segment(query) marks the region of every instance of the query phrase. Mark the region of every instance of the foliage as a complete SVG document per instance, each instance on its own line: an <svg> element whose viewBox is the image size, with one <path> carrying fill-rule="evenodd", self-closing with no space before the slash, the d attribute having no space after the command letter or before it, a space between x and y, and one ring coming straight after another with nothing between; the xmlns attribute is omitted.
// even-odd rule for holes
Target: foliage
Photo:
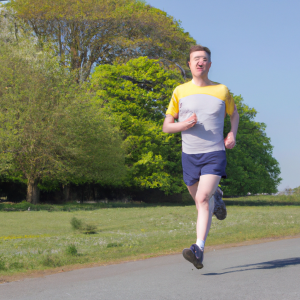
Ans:
<svg viewBox="0 0 300 300"><path fill-rule="evenodd" d="M71 244L67 246L66 250L66 254L71 255L77 255L78 251L75 245L73 244Z"/></svg>
<svg viewBox="0 0 300 300"><path fill-rule="evenodd" d="M182 181L181 166L181 141L180 134L170 135L161 132L161 128L164 117L165 110L168 105L174 87L182 82L180 76L176 71L166 70L160 65L158 60L153 60L143 57L129 61L127 64L106 65L97 67L91 79L91 88L96 91L97 95L94 101L96 106L108 109L118 115L124 135L127 148L126 163L129 169L126 185L133 187L158 188L167 193L181 192L186 190ZM276 192L276 187L280 183L278 162L272 156L272 147L269 139L265 133L265 124L253 121L256 111L244 104L241 96L234 96L240 115L240 124L237 139L237 146L232 150L227 151L228 164L227 169L228 179L221 182L226 195L244 195L248 193L271 193ZM230 121L228 116L225 121L225 134L230 130Z"/></svg>
<svg viewBox="0 0 300 300"><path fill-rule="evenodd" d="M129 0L84 0L80 1L74 0L63 1L41 0L12 0L7 6L15 12L16 19L20 19L30 26L39 40L40 46L46 41L53 43L56 52L60 57L62 63L77 71L78 81L87 79L94 64L110 64L116 60L124 62L133 57L146 56L165 59L169 63L178 63L184 67L190 46L196 42L180 26L180 22L175 20L172 16L141 1Z"/></svg>
<svg viewBox="0 0 300 300"><path fill-rule="evenodd" d="M300 186L297 187L293 189L293 193L297 195L300 195Z"/></svg>
<svg viewBox="0 0 300 300"><path fill-rule="evenodd" d="M179 193L185 189L182 179L181 168L181 141L180 134L170 135L162 132L162 125L166 108L169 102L174 88L183 81L177 70L166 70L160 65L158 60L153 60L146 57L141 57L131 60L125 64L103 65L96 68L91 79L91 90L96 92L96 96L93 100L94 104L97 109L103 108L118 116L120 127L123 132L127 151L126 164L129 170L125 185L134 188L142 189L147 188L158 188L167 193Z"/></svg>
<svg viewBox="0 0 300 300"><path fill-rule="evenodd" d="M8 41L0 38L0 137L1 141L0 174L16 178L28 184L27 198L28 202L37 202L39 197L38 185L45 181L57 180L65 184L69 182L79 183L93 181L113 184L121 179L124 169L124 159L121 140L113 119L104 114L102 110L95 111L89 103L88 95L83 94L82 87L75 83L73 74L59 64L58 60L51 55L51 51L38 51L33 39L25 38L21 41Z"/></svg>
<svg viewBox="0 0 300 300"><path fill-rule="evenodd" d="M97 227L95 224L83 222L83 221L75 217L73 217L70 222L73 229L76 230L80 231L81 233L88 234L95 234L97 231Z"/></svg>
<svg viewBox="0 0 300 300"><path fill-rule="evenodd" d="M74 230L78 230L82 228L82 221L79 219L75 217L74 216L71 220L71 222L70 222L72 227Z"/></svg>
<svg viewBox="0 0 300 300"><path fill-rule="evenodd" d="M2 47L0 51L2 59L0 81L0 98L5 100L5 107L0 114L0 121L6 124L0 131L6 152L0 155L0 173L28 182L33 186L38 184L48 190L57 187L59 183L96 181L105 184L115 184L123 173L122 148L115 122L120 122L126 149L126 162L128 173L123 186L130 189L158 188L167 194L183 192L185 188L182 180L180 159L181 145L180 134L168 135L161 132L164 114L174 87L183 82L179 72L170 62L182 62L193 39L182 30L179 23L165 13L138 1L126 0L93 0L58 2L47 0L13 0L6 8L13 8L16 13L6 10L6 19L0 19L5 28L0 34L0 38L10 47ZM272 155L272 146L265 132L266 124L253 121L257 112L244 104L241 96L234 96L240 115L240 123L237 139L237 146L232 150L227 151L227 178L221 182L226 195L244 195L248 193L274 193L281 180L279 165ZM65 65L77 71L75 79L86 80L94 63L102 65L96 68L91 80L90 92L85 95L74 82L74 77ZM228 116L225 121L225 134L231 129ZM34 162L26 156L34 148ZM28 98L33 105L29 106L23 98ZM141 55L145 56L134 60L127 59ZM96 93L91 106L89 99ZM148 59L145 55L161 59ZM24 171L31 169L31 176ZM20 165L20 159L27 164ZM16 142L19 148L16 152Z"/></svg>
<svg viewBox="0 0 300 300"><path fill-rule="evenodd" d="M273 147L270 140L266 135L265 131L266 127L265 123L254 122L257 112L254 108L250 108L245 104L241 96L234 97L240 117L240 122L237 137L237 143L234 149L230 150L226 150L227 158L227 166L226 171L228 178L221 181L225 195L245 195L249 192L253 194L260 193L276 193L278 184L281 182L279 164L276 159L272 155L272 151ZM225 134L229 132L230 128L230 119L226 116L225 123Z"/></svg>

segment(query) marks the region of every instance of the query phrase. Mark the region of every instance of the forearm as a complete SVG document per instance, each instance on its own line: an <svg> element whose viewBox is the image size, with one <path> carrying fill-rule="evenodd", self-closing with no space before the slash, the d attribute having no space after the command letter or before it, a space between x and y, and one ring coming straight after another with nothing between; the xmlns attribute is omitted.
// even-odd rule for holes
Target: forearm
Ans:
<svg viewBox="0 0 300 300"><path fill-rule="evenodd" d="M163 132L168 133L175 133L180 132L186 130L186 124L183 122L170 123L164 122L163 127Z"/></svg>
<svg viewBox="0 0 300 300"><path fill-rule="evenodd" d="M196 114L193 113L191 117L190 117L186 120L182 122L177 122L175 123L174 117L171 115L167 115L164 121L163 128L162 127L163 132L168 133L175 133L179 132L184 131L192 127L196 124L197 120Z"/></svg>
<svg viewBox="0 0 300 300"><path fill-rule="evenodd" d="M231 131L234 135L235 138L237 133L239 122L239 115L237 111L237 109L230 118L231 126Z"/></svg>

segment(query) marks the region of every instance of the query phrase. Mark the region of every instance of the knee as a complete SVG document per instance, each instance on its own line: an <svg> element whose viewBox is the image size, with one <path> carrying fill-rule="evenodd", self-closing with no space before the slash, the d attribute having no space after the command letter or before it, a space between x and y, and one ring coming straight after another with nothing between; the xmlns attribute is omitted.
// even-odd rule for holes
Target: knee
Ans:
<svg viewBox="0 0 300 300"><path fill-rule="evenodd" d="M195 201L197 209L199 209L199 207L207 206L207 208L209 203L210 197L210 195L206 193L198 195L196 195L195 200Z"/></svg>

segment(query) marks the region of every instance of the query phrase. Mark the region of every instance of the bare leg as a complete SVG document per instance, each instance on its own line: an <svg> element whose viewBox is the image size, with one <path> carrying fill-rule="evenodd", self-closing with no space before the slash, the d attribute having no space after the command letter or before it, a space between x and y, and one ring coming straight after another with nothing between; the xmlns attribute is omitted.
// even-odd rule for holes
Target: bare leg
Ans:
<svg viewBox="0 0 300 300"><path fill-rule="evenodd" d="M206 241L211 225L212 221L212 217L214 212L214 197L212 196L209 201L209 218L206 231L204 242Z"/></svg>
<svg viewBox="0 0 300 300"><path fill-rule="evenodd" d="M187 187L191 195L195 201L196 206L198 211L197 226L197 239L205 241L211 224L212 211L213 211L212 204L209 208L209 201L211 197L215 191L218 185L221 178L220 176L209 174L200 176L200 181L191 186Z"/></svg>

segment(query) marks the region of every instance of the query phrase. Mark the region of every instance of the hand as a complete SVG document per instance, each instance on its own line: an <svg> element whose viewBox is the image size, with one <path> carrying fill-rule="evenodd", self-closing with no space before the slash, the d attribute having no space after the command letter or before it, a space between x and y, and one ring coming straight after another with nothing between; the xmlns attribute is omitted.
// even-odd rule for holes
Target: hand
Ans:
<svg viewBox="0 0 300 300"><path fill-rule="evenodd" d="M195 113L193 113L192 116L185 120L183 123L185 123L185 129L183 130L186 130L194 126L197 122L197 117Z"/></svg>
<svg viewBox="0 0 300 300"><path fill-rule="evenodd" d="M234 134L231 132L229 132L227 136L224 140L225 147L228 149L232 149L235 146L236 142Z"/></svg>
<svg viewBox="0 0 300 300"><path fill-rule="evenodd" d="M184 131L194 126L197 122L197 117L195 113L193 113L193 115L191 117L184 121L178 122L175 123L174 120L175 117L173 115L167 114L163 125L163 132L168 133L175 133Z"/></svg>

